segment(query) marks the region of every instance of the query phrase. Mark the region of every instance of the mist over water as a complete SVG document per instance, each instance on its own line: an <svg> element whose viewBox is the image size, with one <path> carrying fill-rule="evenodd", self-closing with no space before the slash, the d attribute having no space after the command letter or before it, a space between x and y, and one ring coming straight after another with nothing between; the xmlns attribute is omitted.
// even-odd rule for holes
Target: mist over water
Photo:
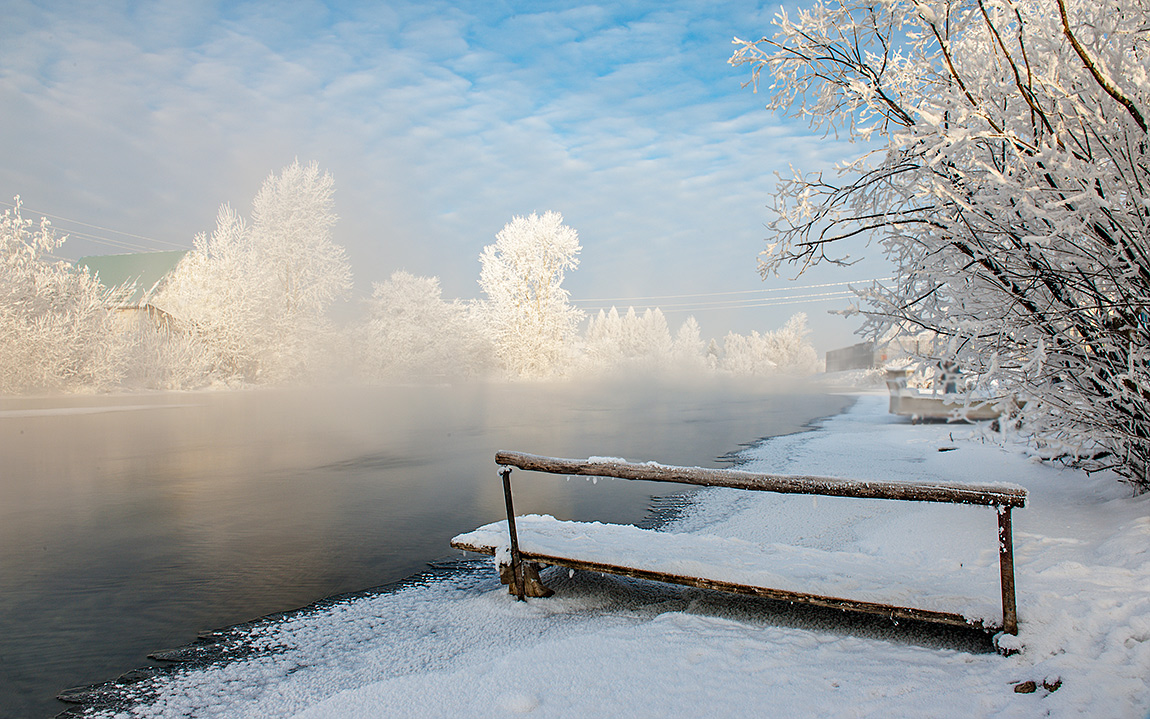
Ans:
<svg viewBox="0 0 1150 719"><path fill-rule="evenodd" d="M711 379L686 386L668 381L379 387L0 399L0 717L49 716L65 708L52 698L64 688L107 680L146 662L148 652L189 643L199 632L306 605L324 597L392 582L424 569L428 561L459 555L447 546L452 536L503 516L503 495L492 456L502 448L564 457L613 456L683 465L721 466L721 457L758 438L796 431L811 419L839 411L847 400L822 394L796 380ZM563 478L518 472L514 475L516 510L578 519L633 523L644 518L651 496L682 490L673 484Z"/></svg>

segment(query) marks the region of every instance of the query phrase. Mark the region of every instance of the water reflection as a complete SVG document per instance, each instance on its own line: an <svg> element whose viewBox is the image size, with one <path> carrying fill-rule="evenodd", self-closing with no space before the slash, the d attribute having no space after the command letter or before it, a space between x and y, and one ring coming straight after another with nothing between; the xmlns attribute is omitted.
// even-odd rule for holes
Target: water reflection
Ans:
<svg viewBox="0 0 1150 719"><path fill-rule="evenodd" d="M450 536L503 516L503 499L492 455L499 448L570 457L609 456L715 467L718 457L757 437L793 431L811 418L838 411L842 399L718 381L688 388L659 384L540 385L362 388L0 400L0 717L48 716L61 708L50 698L62 688L107 679L144 662L146 652L187 643L197 632L304 605L325 596L383 584L420 571L428 560L448 556ZM546 512L562 518L633 522L643 517L649 495L676 491L677 486L607 480L590 489L585 480L519 473L515 481L517 511Z"/></svg>

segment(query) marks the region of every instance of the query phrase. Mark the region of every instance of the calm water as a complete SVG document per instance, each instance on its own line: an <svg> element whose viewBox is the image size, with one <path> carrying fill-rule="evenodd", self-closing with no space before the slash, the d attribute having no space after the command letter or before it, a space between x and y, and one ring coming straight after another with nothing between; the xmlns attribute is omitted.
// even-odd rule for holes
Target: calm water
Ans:
<svg viewBox="0 0 1150 719"><path fill-rule="evenodd" d="M659 384L519 385L260 391L0 400L0 718L47 717L67 708L52 697L64 688L103 681L147 663L148 652L189 643L198 632L301 606L331 595L381 585L422 571L428 561L454 556L449 537L503 516L503 498L492 455L500 448L566 457L613 456L685 465L719 466L722 456L757 438L796 431L813 418L838 412L846 401L800 387L715 382L690 388ZM590 482L519 473L516 483L516 512L547 512L563 518L634 522L643 518L651 496L673 492L675 485L616 481Z"/></svg>

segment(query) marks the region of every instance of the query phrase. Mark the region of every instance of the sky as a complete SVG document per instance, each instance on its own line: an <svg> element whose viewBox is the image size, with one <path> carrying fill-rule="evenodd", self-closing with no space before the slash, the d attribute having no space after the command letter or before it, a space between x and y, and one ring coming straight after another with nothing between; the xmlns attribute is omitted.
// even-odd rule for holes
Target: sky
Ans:
<svg viewBox="0 0 1150 719"><path fill-rule="evenodd" d="M747 2L514 3L435 0L411 2L8 2L0 29L0 147L0 202L20 194L27 216L47 215L69 237L61 257L190 247L196 233L210 232L223 202L246 214L264 178L294 161L316 162L336 178L336 239L348 252L360 298L398 269L441 279L445 298L478 298L479 253L513 216L556 210L578 231L583 247L580 266L563 283L582 308L661 306L673 330L692 313L706 337L777 329L795 311L807 311L819 352L852 344L859 321L827 313L847 306L841 286L809 287L881 277L888 271L876 248L858 248L858 265L763 280L757 270L757 255L765 248L776 172L825 170L864 151L764 109L769 96L744 85L750 72L728 65L733 38L768 35L778 4Z"/></svg>

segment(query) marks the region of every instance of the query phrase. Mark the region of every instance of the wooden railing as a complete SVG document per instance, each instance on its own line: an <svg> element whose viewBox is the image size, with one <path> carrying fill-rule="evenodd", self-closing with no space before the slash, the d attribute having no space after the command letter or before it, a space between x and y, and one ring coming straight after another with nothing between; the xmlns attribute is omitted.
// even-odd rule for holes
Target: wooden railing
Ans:
<svg viewBox="0 0 1150 719"><path fill-rule="evenodd" d="M504 490L510 543L511 561L509 582L512 590L520 599L524 598L529 578L519 549L510 479L512 468L557 474L665 482L771 492L876 499L933 502L989 506L995 508L998 518L998 540L1003 623L1001 629L1008 634L1017 634L1017 615L1015 591L1011 510L1025 506L1027 494L1024 488L1002 484L970 484L925 481L921 482L874 481L829 477L764 474L728 469L691 468L649 463L642 464L607 460L581 460L554 458L516 452L501 451L496 453ZM964 617L948 613L739 585L645 572L640 568L586 566L569 558L529 557L528 559L664 581L687 584L877 614L951 624L971 625Z"/></svg>

